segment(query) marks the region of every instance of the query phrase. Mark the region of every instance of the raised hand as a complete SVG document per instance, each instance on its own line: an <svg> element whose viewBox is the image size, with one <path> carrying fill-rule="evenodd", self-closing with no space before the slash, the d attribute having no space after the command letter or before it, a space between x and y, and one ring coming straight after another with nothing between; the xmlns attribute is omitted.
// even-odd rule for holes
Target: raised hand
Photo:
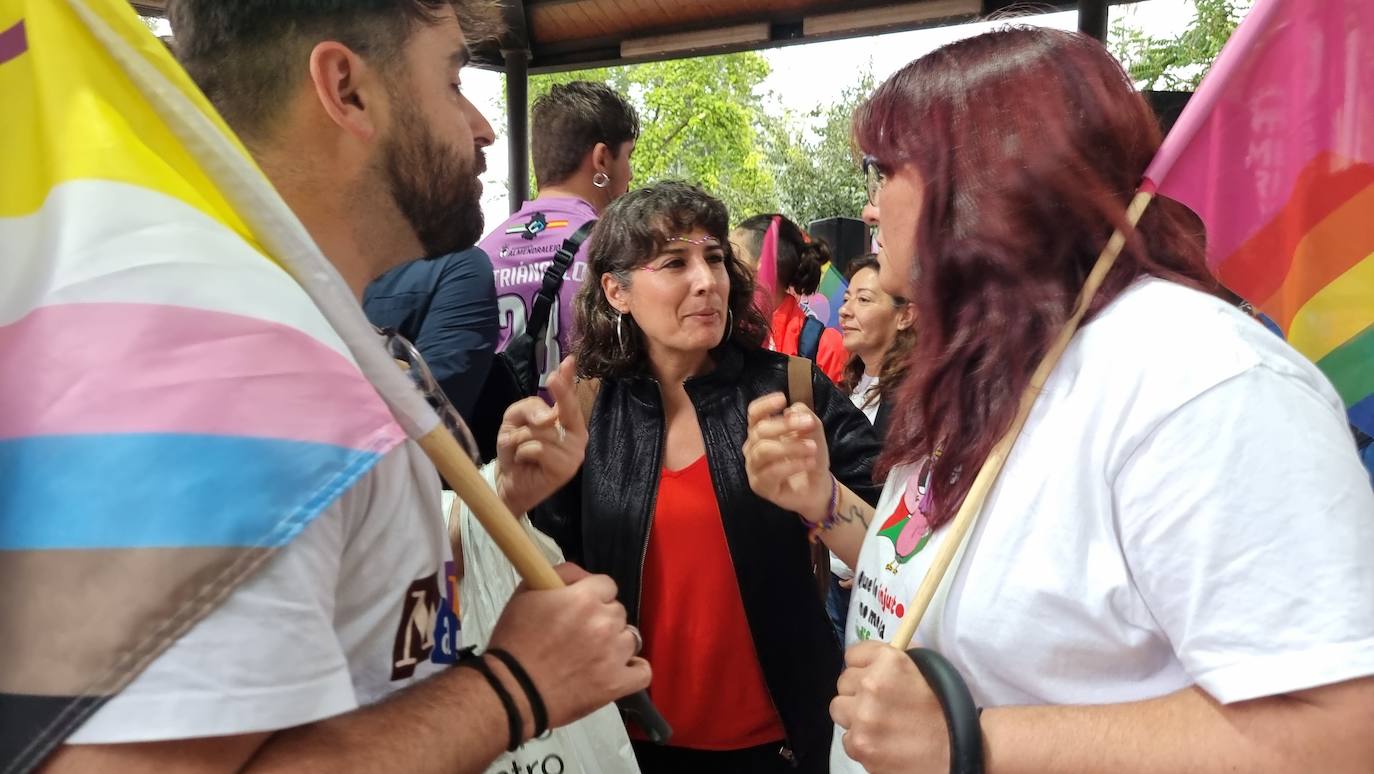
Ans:
<svg viewBox="0 0 1374 774"><path fill-rule="evenodd" d="M552 408L537 397L526 398L507 408L497 439L497 493L515 515L524 513L554 493L573 477L582 464L587 441L587 427L574 390L575 362L571 357L564 360L546 384L554 399Z"/></svg>
<svg viewBox="0 0 1374 774"><path fill-rule="evenodd" d="M754 492L782 508L793 511L813 523L822 521L828 514L832 492L832 479L829 470L828 448L820 420L810 409L800 404L788 406L783 393L774 393L753 401L748 408L749 432L743 449L748 479Z"/></svg>

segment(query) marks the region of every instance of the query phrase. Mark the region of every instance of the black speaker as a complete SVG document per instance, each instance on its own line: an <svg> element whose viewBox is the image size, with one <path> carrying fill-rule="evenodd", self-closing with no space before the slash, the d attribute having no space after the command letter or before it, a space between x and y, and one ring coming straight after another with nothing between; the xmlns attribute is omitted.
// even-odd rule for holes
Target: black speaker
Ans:
<svg viewBox="0 0 1374 774"><path fill-rule="evenodd" d="M831 250L834 266L841 274L845 274L850 261L870 252L870 229L862 220L848 217L832 217L811 222L807 228L811 236L825 241Z"/></svg>

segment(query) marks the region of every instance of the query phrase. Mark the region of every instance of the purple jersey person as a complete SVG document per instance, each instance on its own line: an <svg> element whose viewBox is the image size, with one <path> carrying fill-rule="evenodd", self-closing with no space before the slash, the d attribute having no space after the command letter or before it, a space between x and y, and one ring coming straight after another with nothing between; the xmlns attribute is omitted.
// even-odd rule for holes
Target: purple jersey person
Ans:
<svg viewBox="0 0 1374 774"><path fill-rule="evenodd" d="M542 197L527 203L482 241L481 247L492 259L500 330L497 348L503 350L511 337L523 331L536 294L542 285L544 274L561 245L586 222L597 217L596 210L587 201L573 197ZM536 349L539 356L541 393L547 378L571 349L571 334L573 315L573 299L587 272L584 241L567 273L551 312L542 346Z"/></svg>
<svg viewBox="0 0 1374 774"><path fill-rule="evenodd" d="M637 114L624 97L603 84L574 82L555 86L534 103L531 114L531 151L539 195L494 229L479 245L492 260L500 328L498 351L523 330L545 272L561 245L614 199L627 191L632 177L630 162L639 128ZM572 349L573 300L587 272L584 241L566 275L550 317L543 343L538 349L541 396L548 377Z"/></svg>

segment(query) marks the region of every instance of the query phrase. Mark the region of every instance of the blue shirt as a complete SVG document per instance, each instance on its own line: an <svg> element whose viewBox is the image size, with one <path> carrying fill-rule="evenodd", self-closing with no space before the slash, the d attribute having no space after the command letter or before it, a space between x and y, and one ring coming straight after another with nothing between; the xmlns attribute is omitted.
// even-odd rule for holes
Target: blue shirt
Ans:
<svg viewBox="0 0 1374 774"><path fill-rule="evenodd" d="M472 408L486 378L494 354L499 332L493 268L486 253L475 247L431 260L418 260L391 270L370 284L364 294L363 307L368 319L378 327L394 329L414 344L451 402L465 420L470 421Z"/></svg>

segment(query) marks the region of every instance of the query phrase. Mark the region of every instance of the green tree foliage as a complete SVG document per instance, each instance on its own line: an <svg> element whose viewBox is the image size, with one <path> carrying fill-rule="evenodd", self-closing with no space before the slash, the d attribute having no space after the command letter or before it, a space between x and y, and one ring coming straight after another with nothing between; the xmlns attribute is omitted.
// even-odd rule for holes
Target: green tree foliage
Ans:
<svg viewBox="0 0 1374 774"><path fill-rule="evenodd" d="M726 202L734 221L751 213L776 210L779 197L767 146L768 121L758 89L771 70L765 58L755 51L721 56L682 59L638 65L535 76L530 79L530 102L549 91L553 85L579 79L606 83L629 97L639 111L642 127L633 162L636 186L665 179L680 179L698 184Z"/></svg>
<svg viewBox="0 0 1374 774"><path fill-rule="evenodd" d="M817 219L836 216L859 217L866 200L866 192L851 140L851 124L854 111L875 89L876 83L870 67L859 74L854 84L844 89L839 99L832 104L818 107L804 117L790 115L773 126L770 137L782 212L803 226Z"/></svg>
<svg viewBox="0 0 1374 774"><path fill-rule="evenodd" d="M1187 30L1172 38L1152 37L1119 21L1112 28L1109 45L1140 88L1147 90L1169 90L1192 91L1196 88L1247 10L1253 3L1249 0L1194 0L1194 16Z"/></svg>

